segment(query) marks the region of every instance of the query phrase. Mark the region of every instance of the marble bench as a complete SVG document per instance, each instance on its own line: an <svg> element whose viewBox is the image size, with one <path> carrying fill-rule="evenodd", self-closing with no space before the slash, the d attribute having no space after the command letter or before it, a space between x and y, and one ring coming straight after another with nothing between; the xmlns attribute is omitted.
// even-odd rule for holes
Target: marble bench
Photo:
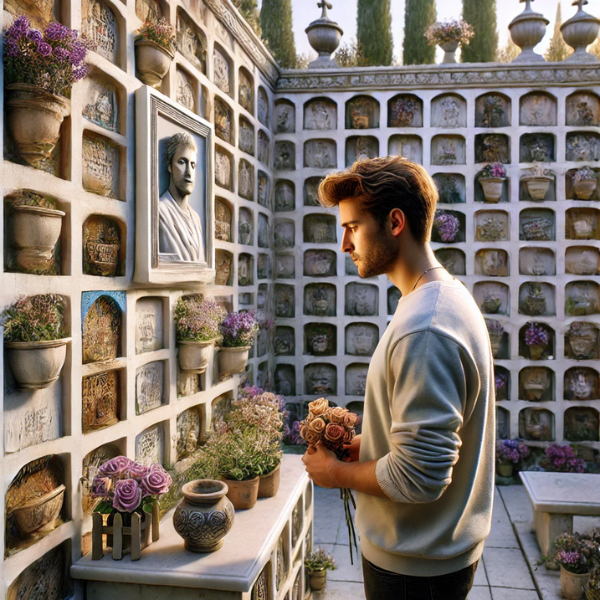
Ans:
<svg viewBox="0 0 600 600"><path fill-rule="evenodd" d="M519 472L520 477L534 508L534 526L537 540L543 555L548 554L555 538L564 532L573 533L573 516L600 516L600 474L557 473L553 472Z"/></svg>

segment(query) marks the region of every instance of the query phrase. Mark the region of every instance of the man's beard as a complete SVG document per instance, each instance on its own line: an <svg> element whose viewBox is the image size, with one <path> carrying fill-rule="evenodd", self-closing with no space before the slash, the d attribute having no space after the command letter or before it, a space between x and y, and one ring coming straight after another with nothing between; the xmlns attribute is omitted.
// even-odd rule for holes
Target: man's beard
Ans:
<svg viewBox="0 0 600 600"><path fill-rule="evenodd" d="M185 182L180 182L175 184L177 191L181 197L184 197L191 194L193 192L194 184L195 183Z"/></svg>
<svg viewBox="0 0 600 600"><path fill-rule="evenodd" d="M361 278L368 278L384 274L390 271L393 264L396 260L399 252L394 248L392 244L387 243L386 236L382 234L367 252L369 253L359 255L358 253L354 252L350 255L352 259L357 259L360 261L357 265L358 273Z"/></svg>

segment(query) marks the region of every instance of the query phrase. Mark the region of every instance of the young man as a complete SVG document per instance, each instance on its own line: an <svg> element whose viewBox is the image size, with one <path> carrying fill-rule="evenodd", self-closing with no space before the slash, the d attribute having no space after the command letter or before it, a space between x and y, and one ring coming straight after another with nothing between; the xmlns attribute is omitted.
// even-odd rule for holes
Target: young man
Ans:
<svg viewBox="0 0 600 600"><path fill-rule="evenodd" d="M441 267L428 244L438 195L434 183L423 168L398 156L357 161L348 171L329 175L318 189L323 206L338 206L344 231L341 250L350 254L362 278L385 274L403 294L393 318L380 341L370 363L366 387L362 434L350 446L350 462L341 462L323 446L303 458L309 477L318 485L329 488L350 488L356 491L356 521L361 539L366 600L465 600L491 524L494 485L495 420L493 360L485 322L469 291Z"/></svg>

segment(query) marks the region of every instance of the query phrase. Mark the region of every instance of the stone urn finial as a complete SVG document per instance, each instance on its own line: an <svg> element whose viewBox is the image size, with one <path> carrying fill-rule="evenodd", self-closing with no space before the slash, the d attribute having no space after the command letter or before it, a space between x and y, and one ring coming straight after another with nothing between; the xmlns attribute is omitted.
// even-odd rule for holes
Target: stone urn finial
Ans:
<svg viewBox="0 0 600 600"><path fill-rule="evenodd" d="M587 52L586 48L596 40L600 31L600 20L584 11L583 6L588 4L588 0L576 0L571 4L579 9L576 14L570 19L562 24L560 28L565 42L576 50L565 60L572 62L598 62L598 58L594 54Z"/></svg>
<svg viewBox="0 0 600 600"><path fill-rule="evenodd" d="M340 68L336 60L331 58L332 53L338 48L343 32L337 23L328 18L327 9L332 10L332 4L324 0L316 5L323 10L320 18L312 22L305 30L308 36L311 47L319 53L319 57L308 65L311 68Z"/></svg>
<svg viewBox="0 0 600 600"><path fill-rule="evenodd" d="M509 29L513 42L523 50L512 62L519 63L544 61L543 56L534 52L533 48L542 40L546 32L546 28L549 22L541 13L537 13L532 10L531 5L532 0L520 0L520 3L526 3L524 11L514 19L509 25Z"/></svg>

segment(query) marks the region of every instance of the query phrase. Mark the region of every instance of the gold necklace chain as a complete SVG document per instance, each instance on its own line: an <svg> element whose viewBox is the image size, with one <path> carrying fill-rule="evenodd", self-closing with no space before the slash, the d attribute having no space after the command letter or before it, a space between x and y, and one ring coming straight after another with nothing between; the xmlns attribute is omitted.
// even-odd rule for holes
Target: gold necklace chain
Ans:
<svg viewBox="0 0 600 600"><path fill-rule="evenodd" d="M414 291L418 283L424 275L428 273L430 271L436 269L445 268L442 266L435 266L426 270L419 276L410 292Z"/></svg>

